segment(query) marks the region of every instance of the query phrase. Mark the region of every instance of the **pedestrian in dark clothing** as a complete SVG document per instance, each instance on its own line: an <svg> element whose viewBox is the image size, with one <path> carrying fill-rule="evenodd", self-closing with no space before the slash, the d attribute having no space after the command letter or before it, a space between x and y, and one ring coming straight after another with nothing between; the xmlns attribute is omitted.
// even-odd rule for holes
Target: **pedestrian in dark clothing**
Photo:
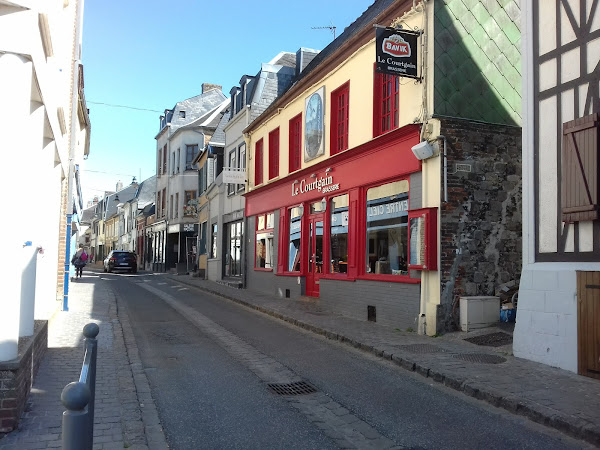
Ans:
<svg viewBox="0 0 600 450"><path fill-rule="evenodd" d="M75 266L76 270L76 278L81 278L83 270L83 267L87 264L88 256L84 249L82 244L80 244L79 248L72 258L71 262Z"/></svg>

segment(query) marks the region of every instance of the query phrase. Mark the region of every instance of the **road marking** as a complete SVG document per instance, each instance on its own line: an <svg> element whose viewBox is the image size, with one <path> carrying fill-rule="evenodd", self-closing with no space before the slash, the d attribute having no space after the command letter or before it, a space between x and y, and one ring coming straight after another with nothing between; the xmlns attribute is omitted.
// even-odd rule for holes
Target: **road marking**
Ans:
<svg viewBox="0 0 600 450"><path fill-rule="evenodd" d="M343 406L320 391L313 394L282 397L342 448L379 449L400 449L403 448L381 434L374 428L353 414ZM215 340L224 350L254 373L260 380L266 383L290 383L303 381L300 377L291 370L273 358L259 351L234 334L211 320L191 307L184 304L170 295L151 285L141 284L139 286L154 294L178 312L185 318Z"/></svg>

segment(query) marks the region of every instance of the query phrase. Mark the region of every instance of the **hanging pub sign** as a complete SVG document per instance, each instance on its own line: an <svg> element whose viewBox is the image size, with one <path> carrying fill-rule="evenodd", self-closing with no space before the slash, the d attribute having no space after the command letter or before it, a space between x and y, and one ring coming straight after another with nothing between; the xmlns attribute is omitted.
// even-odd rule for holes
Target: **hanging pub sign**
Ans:
<svg viewBox="0 0 600 450"><path fill-rule="evenodd" d="M421 33L418 31L409 31L386 27L376 26L376 71L382 73L404 77L415 78L420 78L417 74L417 38Z"/></svg>

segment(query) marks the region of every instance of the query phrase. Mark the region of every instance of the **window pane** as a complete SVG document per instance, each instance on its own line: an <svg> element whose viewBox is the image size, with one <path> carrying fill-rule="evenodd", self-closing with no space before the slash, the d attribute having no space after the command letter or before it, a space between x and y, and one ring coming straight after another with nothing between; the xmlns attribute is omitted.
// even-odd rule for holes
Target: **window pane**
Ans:
<svg viewBox="0 0 600 450"><path fill-rule="evenodd" d="M269 232L270 233L258 233L256 237L256 268L264 268L273 269L273 234Z"/></svg>
<svg viewBox="0 0 600 450"><path fill-rule="evenodd" d="M408 213L408 180L403 180L372 188L367 191L367 232L366 273L400 275L407 275L408 231L407 225Z"/></svg>
<svg viewBox="0 0 600 450"><path fill-rule="evenodd" d="M260 215L259 217L258 215L258 221L257 230L264 230L265 228L265 217L264 215Z"/></svg>
<svg viewBox="0 0 600 450"><path fill-rule="evenodd" d="M322 201L318 201L320 202L315 202L310 204L310 212L311 214L324 211L326 206Z"/></svg>
<svg viewBox="0 0 600 450"><path fill-rule="evenodd" d="M266 215L266 227L267 229L271 229L274 228L274 214L272 213Z"/></svg>
<svg viewBox="0 0 600 450"><path fill-rule="evenodd" d="M330 243L331 273L347 273L348 255L348 228L349 206L349 196L347 194L336 197L331 200L331 214L330 237Z"/></svg>
<svg viewBox="0 0 600 450"><path fill-rule="evenodd" d="M288 266L288 271L300 271L300 263L301 249L300 245L301 241L301 218L300 207L290 209L289 214L289 243Z"/></svg>

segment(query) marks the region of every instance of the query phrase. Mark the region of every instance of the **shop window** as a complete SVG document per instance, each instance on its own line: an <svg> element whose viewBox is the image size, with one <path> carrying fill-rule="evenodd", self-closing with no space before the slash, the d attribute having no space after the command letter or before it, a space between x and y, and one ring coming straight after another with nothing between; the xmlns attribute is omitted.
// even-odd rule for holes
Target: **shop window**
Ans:
<svg viewBox="0 0 600 450"><path fill-rule="evenodd" d="M269 179L275 178L279 176L279 127L269 133Z"/></svg>
<svg viewBox="0 0 600 450"><path fill-rule="evenodd" d="M331 263L330 272L337 274L346 274L348 262L348 230L349 208L349 194L339 196L335 197L330 200L331 222L330 220L330 255Z"/></svg>
<svg viewBox="0 0 600 450"><path fill-rule="evenodd" d="M255 268L260 269L273 269L274 259L274 213L270 213L257 216L256 220L257 220L255 264Z"/></svg>
<svg viewBox="0 0 600 450"><path fill-rule="evenodd" d="M375 72L374 77L374 137L378 136L388 131L398 128L399 118L399 77L395 75L386 74Z"/></svg>
<svg viewBox="0 0 600 450"><path fill-rule="evenodd" d="M211 229L211 245L210 258L217 258L218 246L218 224L214 223L216 224L212 224Z"/></svg>
<svg viewBox="0 0 600 450"><path fill-rule="evenodd" d="M255 143L255 185L260 185L263 181L263 139L261 139Z"/></svg>
<svg viewBox="0 0 600 450"><path fill-rule="evenodd" d="M345 150L348 149L349 112L349 81L331 93L331 134L330 153L333 155Z"/></svg>
<svg viewBox="0 0 600 450"><path fill-rule="evenodd" d="M301 165L301 149L302 127L302 114L299 114L291 119L289 123L289 173L300 169Z"/></svg>
<svg viewBox="0 0 600 450"><path fill-rule="evenodd" d="M403 180L367 189L366 240L366 270L367 274L388 275L408 275L408 214L409 204L408 199L409 185L407 180Z"/></svg>
<svg viewBox="0 0 600 450"><path fill-rule="evenodd" d="M301 231L302 207L294 207L289 210L289 240L288 266L287 270L291 272L300 272L301 242Z"/></svg>

